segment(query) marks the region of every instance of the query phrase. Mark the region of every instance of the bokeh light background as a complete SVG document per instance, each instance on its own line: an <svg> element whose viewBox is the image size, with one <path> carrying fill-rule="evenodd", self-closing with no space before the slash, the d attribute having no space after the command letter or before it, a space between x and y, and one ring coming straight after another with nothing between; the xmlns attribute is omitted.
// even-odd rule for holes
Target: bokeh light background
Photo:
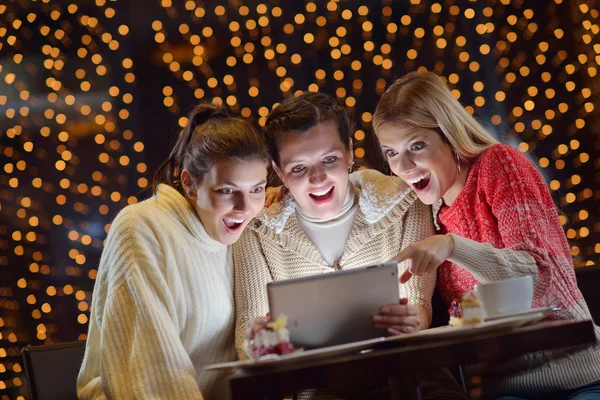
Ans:
<svg viewBox="0 0 600 400"><path fill-rule="evenodd" d="M355 157L376 168L385 169L371 134L371 118L378 98L395 77L420 68L431 69L446 79L455 96L499 138L526 153L544 174L562 212L561 216L577 267L599 264L600 132L599 108L600 8L595 1L571 0L537 1L480 0L277 1L123 0L2 0L0 10L0 399L27 398L20 348L26 345L85 339L96 270L104 240L112 219L125 206L148 197L152 174L186 121L185 114L199 100L227 103L233 112L260 125L275 102L304 90L321 91L337 96L356 120Z"/></svg>

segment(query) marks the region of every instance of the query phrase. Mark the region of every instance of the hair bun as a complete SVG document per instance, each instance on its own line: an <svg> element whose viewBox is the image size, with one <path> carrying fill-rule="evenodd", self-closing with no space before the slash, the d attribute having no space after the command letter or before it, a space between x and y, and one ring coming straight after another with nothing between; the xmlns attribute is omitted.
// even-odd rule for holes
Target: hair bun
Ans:
<svg viewBox="0 0 600 400"><path fill-rule="evenodd" d="M189 115L189 119L192 124L192 131L198 126L203 124L212 120L216 120L229 117L227 110L223 107L218 105L210 104L199 104L193 108Z"/></svg>

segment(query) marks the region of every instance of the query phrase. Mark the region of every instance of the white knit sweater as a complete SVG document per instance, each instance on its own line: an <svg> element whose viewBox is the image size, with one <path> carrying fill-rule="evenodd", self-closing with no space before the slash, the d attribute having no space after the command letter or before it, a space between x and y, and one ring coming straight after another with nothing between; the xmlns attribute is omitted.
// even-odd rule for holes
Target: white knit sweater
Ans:
<svg viewBox="0 0 600 400"><path fill-rule="evenodd" d="M80 399L226 399L226 383L219 373L202 371L205 365L235 360L232 272L231 253L228 247L210 238L193 209L184 197L174 189L166 185L160 185L156 195L138 204L126 207L116 218L112 224L102 256L97 280L94 290L86 352L77 383L77 391Z"/></svg>
<svg viewBox="0 0 600 400"><path fill-rule="evenodd" d="M290 195L262 211L233 246L235 278L236 320L236 345L239 357L246 357L243 346L248 321L255 317L267 315L268 310L268 299L266 287L268 282L302 277L330 272L334 269L328 264L301 228L296 215L296 203ZM404 184L397 188L390 178L372 170L365 170L351 175L352 183L360 188L358 211L343 254L339 262L339 268L345 270L388 261L405 247L434 233L430 207L419 201L415 193ZM422 321L421 328L427 328L431 321L431 301L436 279L435 274L428 274L421 277L415 277L399 287L401 297L408 297L409 303L420 308ZM399 264L400 274L409 267L409 260Z"/></svg>

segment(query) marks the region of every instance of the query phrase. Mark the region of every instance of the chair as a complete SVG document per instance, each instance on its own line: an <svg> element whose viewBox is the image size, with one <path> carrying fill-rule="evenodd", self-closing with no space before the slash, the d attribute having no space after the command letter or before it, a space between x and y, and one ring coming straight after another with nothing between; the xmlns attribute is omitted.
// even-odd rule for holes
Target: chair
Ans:
<svg viewBox="0 0 600 400"><path fill-rule="evenodd" d="M585 299L593 319L596 324L600 323L600 298L597 294L600 286L600 267L596 266L589 266L585 267L579 267L575 268L575 272L579 288Z"/></svg>
<svg viewBox="0 0 600 400"><path fill-rule="evenodd" d="M28 346L22 349L22 354L31 400L64 400L77 399L76 388L76 382L85 351L85 341L78 341L38 346Z"/></svg>

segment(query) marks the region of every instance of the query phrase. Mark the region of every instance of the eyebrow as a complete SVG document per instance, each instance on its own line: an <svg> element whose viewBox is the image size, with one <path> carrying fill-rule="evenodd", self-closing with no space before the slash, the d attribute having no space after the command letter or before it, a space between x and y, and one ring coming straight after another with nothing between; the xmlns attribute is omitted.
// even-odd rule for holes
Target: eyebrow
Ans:
<svg viewBox="0 0 600 400"><path fill-rule="evenodd" d="M406 140L405 139L404 143L409 143L418 138L424 139L423 135L420 133L415 133ZM391 149L391 147L383 145L382 144L382 148L385 149Z"/></svg>
<svg viewBox="0 0 600 400"><path fill-rule="evenodd" d="M323 156L336 151L339 151L339 149L335 147L333 147L328 150L322 153L321 156ZM285 163L284 166L288 166L288 165L302 162L304 160L292 160Z"/></svg>
<svg viewBox="0 0 600 400"><path fill-rule="evenodd" d="M238 187L237 184L234 183L229 181L223 181L225 182L221 182L221 184L226 185L232 186L237 188ZM257 186L268 183L267 182L267 181L268 180L264 179L263 180L253 185L253 186Z"/></svg>

